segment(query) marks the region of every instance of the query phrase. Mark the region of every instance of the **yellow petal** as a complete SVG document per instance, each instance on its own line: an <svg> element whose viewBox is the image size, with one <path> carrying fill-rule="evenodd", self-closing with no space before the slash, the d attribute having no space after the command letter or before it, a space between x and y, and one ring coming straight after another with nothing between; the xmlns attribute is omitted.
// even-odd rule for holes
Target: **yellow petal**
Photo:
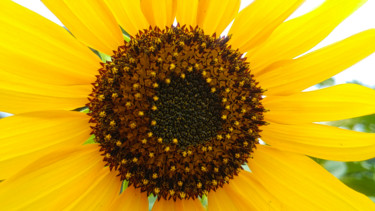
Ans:
<svg viewBox="0 0 375 211"><path fill-rule="evenodd" d="M263 44L248 52L248 57L250 57L250 63L253 64L252 70L261 70L277 60L291 59L309 50L321 41L340 23L362 5L367 0L353 0L349 1L335 0L327 0L318 8L306 14L281 24L270 36Z"/></svg>
<svg viewBox="0 0 375 211"><path fill-rule="evenodd" d="M147 195L146 193L142 193L141 194L140 189L136 189L132 186L128 186L125 190L121 195L117 196L113 202L113 204L111 205L109 210L124 211L129 211L127 210L136 211L148 211L149 209L149 204L148 200Z"/></svg>
<svg viewBox="0 0 375 211"><path fill-rule="evenodd" d="M184 200L178 199L175 201L172 199L169 200L161 199L157 201L156 201L152 209L152 211L166 211L164 210L173 211L203 211L205 210L201 203L199 199L192 199Z"/></svg>
<svg viewBox="0 0 375 211"><path fill-rule="evenodd" d="M268 89L267 95L273 95L277 94L282 95L289 94L295 92L301 91L318 83L342 71L375 52L375 29L371 29L352 36L344 40L328 46L301 57L294 60L284 61L274 64L265 69L263 74L256 76L257 80L259 80L262 88Z"/></svg>
<svg viewBox="0 0 375 211"><path fill-rule="evenodd" d="M85 85L68 85L70 86L62 85L58 85L48 84L42 83L38 81L28 79L24 77L7 72L1 70L0 75L0 89L19 92L30 94L34 94L46 96L74 98L86 98L90 94L93 86L89 84Z"/></svg>
<svg viewBox="0 0 375 211"><path fill-rule="evenodd" d="M270 147L258 145L254 153L254 158L248 160L248 164L254 175L262 185L282 202L289 205L296 210L375 210L375 204L367 197L349 188L328 172L321 166L305 156L281 151Z"/></svg>
<svg viewBox="0 0 375 211"><path fill-rule="evenodd" d="M281 210L282 205L275 197L271 195L269 191L262 186L253 174L250 173L243 170L240 174L232 179L229 184L225 184L222 188L226 194L228 198L226 199L223 198L222 200L235 202L236 208L240 210ZM208 202L217 195L215 192L209 194ZM215 201L217 199L212 199ZM209 207L210 209L210 203Z"/></svg>
<svg viewBox="0 0 375 211"><path fill-rule="evenodd" d="M79 146L73 149L61 149L43 157L31 164L12 177L0 183L0 197L8 200L0 200L0 205L3 210L63 210L73 204L83 196L90 192L93 185L99 187L108 173L109 169L104 167L104 163L100 155L98 145L94 144ZM95 199L102 199L95 202L98 208L101 207L105 210L104 206L108 206L108 202L106 192L92 194ZM120 187L114 192L119 193Z"/></svg>
<svg viewBox="0 0 375 211"><path fill-rule="evenodd" d="M276 28L285 20L302 4L304 0L291 0L287 1L283 0L270 0L266 1L262 0L255 0L254 2L240 12L236 18L228 34L233 36L229 42L229 43L236 48L239 48L241 52L245 52L251 49L265 41Z"/></svg>
<svg viewBox="0 0 375 211"><path fill-rule="evenodd" d="M327 121L332 121L356 117L375 113L375 90L355 84L343 84L314 91L304 92L287 96L274 97L274 96L264 98L263 106L271 111L265 113L265 120L278 123L294 124Z"/></svg>
<svg viewBox="0 0 375 211"><path fill-rule="evenodd" d="M12 113L29 112L29 111L55 109L65 109L72 110L76 108L81 107L87 102L87 96L91 93L92 85L69 85L71 86L45 84L40 82L22 77L17 75L2 71L0 74L0 98L4 98L0 105L0 110Z"/></svg>
<svg viewBox="0 0 375 211"><path fill-rule="evenodd" d="M197 24L197 18L198 10L199 0L178 0L177 3L177 9L176 14L177 22L181 25L185 25L195 27Z"/></svg>
<svg viewBox="0 0 375 211"><path fill-rule="evenodd" d="M147 29L149 26L148 22L143 14L141 10L140 1L128 0L105 0L105 2L117 21L126 32L131 35L134 36L138 33L139 30Z"/></svg>
<svg viewBox="0 0 375 211"><path fill-rule="evenodd" d="M117 172L110 171L107 167L100 175L96 175L97 178L95 182L91 184L89 188L85 192L80 194L69 206L64 209L68 210L104 210L102 211L108 210L115 198L119 195L121 187L121 179L117 176Z"/></svg>
<svg viewBox="0 0 375 211"><path fill-rule="evenodd" d="M197 20L198 26L204 30L205 34L211 34L215 33L219 36L229 24L236 16L238 12L240 5L240 0L224 0L220 1L208 0L200 0L199 3L198 15Z"/></svg>
<svg viewBox="0 0 375 211"><path fill-rule="evenodd" d="M375 133L363 133L339 128L325 125L313 124L289 125L271 123L270 125L264 126L261 134L262 140L273 147L292 152L305 154L311 156L329 160L348 161L357 161L370 159L375 157Z"/></svg>
<svg viewBox="0 0 375 211"><path fill-rule="evenodd" d="M208 195L208 206L210 210L220 211L235 210L247 210L245 209L249 207L244 207L243 204L237 204L238 200L234 199L236 200L231 199L231 195L226 191L222 188L220 188L215 191L210 191Z"/></svg>
<svg viewBox="0 0 375 211"><path fill-rule="evenodd" d="M90 84L95 79L94 75L100 67L99 58L92 53L88 48L80 43L75 39L63 28L35 13L11 1L0 1L0 6L3 10L0 14L0 37L1 41L0 46L0 57L3 58L0 64L0 69L4 72L12 74L16 76L47 84L64 85Z"/></svg>
<svg viewBox="0 0 375 211"><path fill-rule="evenodd" d="M89 137L90 129L88 123L89 118L86 114L78 112L58 111L52 112L36 112L17 115L5 118L0 120L0 180L5 179L19 171L21 169L37 159L45 155L62 147L82 145Z"/></svg>
<svg viewBox="0 0 375 211"><path fill-rule="evenodd" d="M57 97L40 95L36 94L32 94L10 90L0 89L0 95L1 99L0 104L0 110L10 113L16 114L26 112L46 110L72 110L77 108L82 107L89 101L83 97L79 98Z"/></svg>
<svg viewBox="0 0 375 211"><path fill-rule="evenodd" d="M153 27L157 26L162 29L166 27L166 26L170 27L172 25L175 18L176 11L177 5L177 1L175 0L141 0L141 8L144 15L148 21L151 26Z"/></svg>
<svg viewBox="0 0 375 211"><path fill-rule="evenodd" d="M105 3L100 0L83 1L69 0L42 0L43 2L60 20L69 30L74 36L88 46L106 54L111 55L113 54L113 50L117 50L118 46L123 45L124 41L120 28L118 24Z"/></svg>

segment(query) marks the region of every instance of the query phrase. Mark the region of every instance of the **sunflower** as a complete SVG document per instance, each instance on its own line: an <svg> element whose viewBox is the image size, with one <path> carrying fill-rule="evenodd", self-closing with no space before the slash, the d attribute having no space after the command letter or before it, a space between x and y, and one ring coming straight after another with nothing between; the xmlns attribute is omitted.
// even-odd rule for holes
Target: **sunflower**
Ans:
<svg viewBox="0 0 375 211"><path fill-rule="evenodd" d="M349 67L375 51L375 30L371 29L307 54L300 56L324 39L337 25L366 1L360 0L327 0L314 10L297 18L285 21L303 2L302 0L257 0L239 12L240 1L186 0L135 1L127 0L109 0L75 1L43 0L44 4L61 20L68 30L55 24L9 0L2 0L0 17L1 61L0 110L15 114L0 121L0 180L0 207L5 210L32 209L53 210L59 209L100 210L149 210L148 197L157 198L151 210L234 210L375 210L375 204L365 196L347 187L309 157L342 161L358 161L373 158L375 154L375 135L347 130L315 123L349 118L375 113L375 91L358 85L346 84L313 91L302 91ZM233 21L228 36L218 36ZM206 198L208 202L207 207L201 204Z"/></svg>

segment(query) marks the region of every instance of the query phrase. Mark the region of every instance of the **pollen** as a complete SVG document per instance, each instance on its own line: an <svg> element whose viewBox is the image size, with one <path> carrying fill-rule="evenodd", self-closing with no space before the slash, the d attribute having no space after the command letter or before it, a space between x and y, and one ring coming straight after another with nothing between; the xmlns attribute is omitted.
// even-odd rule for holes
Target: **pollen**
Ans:
<svg viewBox="0 0 375 211"><path fill-rule="evenodd" d="M112 93L112 96L111 97L115 99L116 97L117 99L118 95L117 93Z"/></svg>
<svg viewBox="0 0 375 211"><path fill-rule="evenodd" d="M186 197L186 193L182 192L179 193L181 199L184 199Z"/></svg>
<svg viewBox="0 0 375 211"><path fill-rule="evenodd" d="M130 124L130 128L134 129L135 127L136 129L137 125L135 122L133 122Z"/></svg>
<svg viewBox="0 0 375 211"><path fill-rule="evenodd" d="M100 118L101 117L105 117L106 116L106 112L104 111L103 111L99 113Z"/></svg>
<svg viewBox="0 0 375 211"><path fill-rule="evenodd" d="M156 193L157 195L160 191L160 188L154 188L155 195Z"/></svg>
<svg viewBox="0 0 375 211"><path fill-rule="evenodd" d="M197 187L198 189L202 188L202 183L200 181L198 184L197 182Z"/></svg>
<svg viewBox="0 0 375 211"><path fill-rule="evenodd" d="M98 98L99 101L103 101L105 98L105 96L103 95L99 95Z"/></svg>

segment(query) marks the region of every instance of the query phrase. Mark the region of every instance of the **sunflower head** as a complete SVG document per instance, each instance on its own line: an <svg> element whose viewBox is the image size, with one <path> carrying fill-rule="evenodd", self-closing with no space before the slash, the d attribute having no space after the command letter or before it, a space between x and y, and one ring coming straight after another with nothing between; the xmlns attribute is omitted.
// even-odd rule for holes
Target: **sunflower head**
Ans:
<svg viewBox="0 0 375 211"><path fill-rule="evenodd" d="M218 38L204 34L203 30L197 27L173 26L162 29L156 27L141 31L128 42L118 48L111 61L103 64L93 88L89 104L91 120L94 124L93 130L108 166L119 171L122 180L129 180L129 184L133 185L150 194L165 198L195 198L220 187L232 178L251 155L259 136L259 126L264 125L263 116L264 109L261 103L262 91L250 73L249 64L238 50L232 50L227 44L229 37Z"/></svg>

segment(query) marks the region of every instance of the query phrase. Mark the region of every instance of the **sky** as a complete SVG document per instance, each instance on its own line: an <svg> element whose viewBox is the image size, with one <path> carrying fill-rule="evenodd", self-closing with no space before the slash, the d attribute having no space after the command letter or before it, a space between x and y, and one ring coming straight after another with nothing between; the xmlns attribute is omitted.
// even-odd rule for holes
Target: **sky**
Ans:
<svg viewBox="0 0 375 211"><path fill-rule="evenodd" d="M375 28L375 0L369 0L364 5L343 22L325 39L311 50L315 50L345 38L354 34L371 28ZM337 84L345 83L356 80L366 85L375 87L375 54L374 54L335 76L334 78ZM63 24L38 0L12 0L32 10L61 25ZM313 9L323 2L325 0L308 0L289 18L293 18L301 15ZM245 7L254 0L243 0L241 3L241 9ZM341 0L344 1L351 1L349 0Z"/></svg>

